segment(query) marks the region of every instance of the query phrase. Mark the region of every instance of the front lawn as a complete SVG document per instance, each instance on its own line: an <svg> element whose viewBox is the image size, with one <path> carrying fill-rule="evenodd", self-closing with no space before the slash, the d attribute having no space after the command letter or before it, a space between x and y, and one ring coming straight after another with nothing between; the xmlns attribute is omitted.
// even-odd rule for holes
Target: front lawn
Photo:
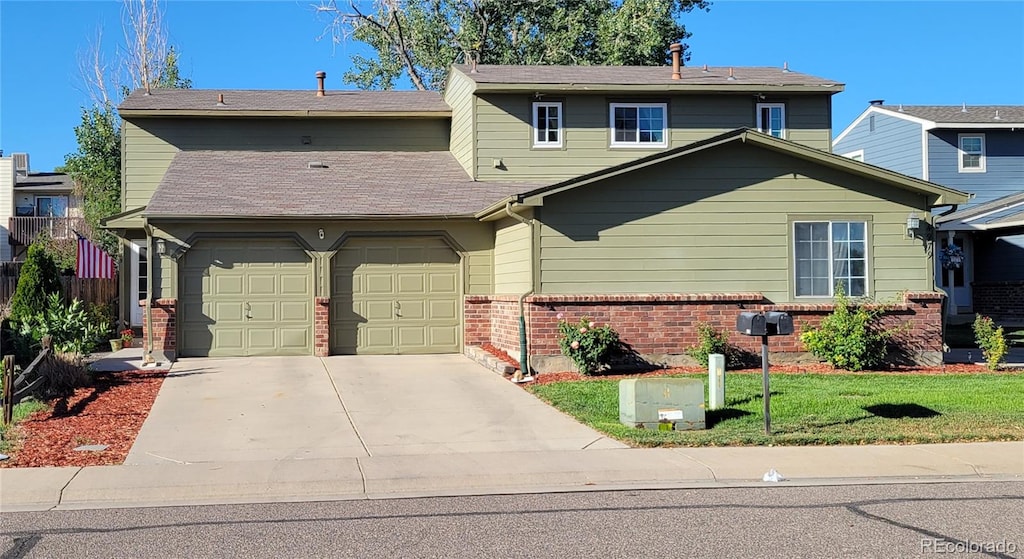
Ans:
<svg viewBox="0 0 1024 559"><path fill-rule="evenodd" d="M618 422L618 380L592 380L549 383L528 387L535 395L580 421L615 438L635 446L693 446L778 444L796 445L892 443L922 443L1024 439L1024 409L1019 398L1024 392L1024 374L923 375L779 374L771 376L771 413L773 437L764 436L763 425L762 377L758 374L730 374L726 382L726 407L706 413L707 431L658 431L629 428ZM702 380L707 388L707 374L677 375Z"/></svg>

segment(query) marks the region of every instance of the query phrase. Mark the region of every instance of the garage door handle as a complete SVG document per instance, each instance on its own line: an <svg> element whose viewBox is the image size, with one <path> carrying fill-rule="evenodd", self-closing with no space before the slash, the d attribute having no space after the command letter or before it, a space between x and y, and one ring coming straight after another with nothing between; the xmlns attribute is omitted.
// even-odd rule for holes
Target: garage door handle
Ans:
<svg viewBox="0 0 1024 559"><path fill-rule="evenodd" d="M397 317L401 317L401 306L399 302L398 301L394 301L394 306L395 316Z"/></svg>
<svg viewBox="0 0 1024 559"><path fill-rule="evenodd" d="M247 319L251 319L252 318L251 311L251 306L249 302L245 302L245 314Z"/></svg>

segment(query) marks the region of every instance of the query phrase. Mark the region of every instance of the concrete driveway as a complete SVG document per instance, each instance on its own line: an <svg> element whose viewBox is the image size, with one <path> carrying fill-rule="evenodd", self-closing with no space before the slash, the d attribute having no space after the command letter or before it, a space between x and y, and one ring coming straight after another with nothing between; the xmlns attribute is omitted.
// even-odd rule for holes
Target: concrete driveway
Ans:
<svg viewBox="0 0 1024 559"><path fill-rule="evenodd" d="M125 464L191 463L313 459L484 452L598 449L625 447L544 404L510 382L461 355L428 356L362 356L181 359L164 382L150 414L126 460Z"/></svg>

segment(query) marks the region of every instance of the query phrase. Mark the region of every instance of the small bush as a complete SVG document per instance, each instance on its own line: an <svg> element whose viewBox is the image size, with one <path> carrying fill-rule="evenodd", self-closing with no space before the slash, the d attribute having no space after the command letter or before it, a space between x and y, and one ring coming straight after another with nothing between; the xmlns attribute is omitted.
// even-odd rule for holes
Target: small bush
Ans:
<svg viewBox="0 0 1024 559"><path fill-rule="evenodd" d="M43 311L47 307L47 298L54 294L60 296L62 289L59 272L54 261L49 255L43 245L39 243L34 243L29 247L27 258L21 268L15 293L11 300L10 318L12 322L16 324Z"/></svg>
<svg viewBox="0 0 1024 559"><path fill-rule="evenodd" d="M1002 327L995 327L993 320L989 317L985 317L979 314L973 324L973 330L975 335L975 339L987 363L988 368L993 371L998 369L999 364L1004 360L1008 350L1008 346Z"/></svg>
<svg viewBox="0 0 1024 559"><path fill-rule="evenodd" d="M807 349L817 357L830 363L835 367L852 371L874 368L884 363L887 351L887 344L893 333L882 329L876 324L876 320L883 309L869 310L865 306L852 304L846 296L841 284L836 285L833 313L823 318L819 327L802 332L800 338Z"/></svg>
<svg viewBox="0 0 1024 559"><path fill-rule="evenodd" d="M40 365L40 372L46 379L41 387L40 394L43 399L56 398L70 396L76 388L91 385L91 379L84 365L81 354L72 353L55 353L47 357Z"/></svg>
<svg viewBox="0 0 1024 559"><path fill-rule="evenodd" d="M46 308L22 320L19 325L19 335L37 347L41 342L44 335L51 335L54 352L87 355L92 351L103 327L86 312L81 300L75 299L67 306L62 302L60 294L51 294L47 300Z"/></svg>
<svg viewBox="0 0 1024 559"><path fill-rule="evenodd" d="M745 352L729 342L729 331L718 332L711 324L702 322L697 324L697 330L698 344L685 350L687 354L706 368L709 364L709 355L714 354L724 354L727 367L744 367L749 359Z"/></svg>
<svg viewBox="0 0 1024 559"><path fill-rule="evenodd" d="M113 306L107 303L95 303L88 305L87 312L90 318L97 326L99 330L98 334L98 341L104 341L110 339L116 327L115 316Z"/></svg>
<svg viewBox="0 0 1024 559"><path fill-rule="evenodd" d="M561 313L558 314L560 335L559 344L563 354L573 362L579 372L585 375L593 374L606 364L612 354L620 344L618 333L608 325L598 326L586 317L581 318L578 324L573 324L563 320Z"/></svg>

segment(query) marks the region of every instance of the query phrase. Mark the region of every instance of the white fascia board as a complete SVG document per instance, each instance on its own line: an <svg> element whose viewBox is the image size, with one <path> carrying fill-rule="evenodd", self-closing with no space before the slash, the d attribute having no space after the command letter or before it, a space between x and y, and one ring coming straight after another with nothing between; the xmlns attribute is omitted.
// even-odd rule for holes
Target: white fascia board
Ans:
<svg viewBox="0 0 1024 559"><path fill-rule="evenodd" d="M1024 122L1015 122L973 123L959 123L952 122L948 123L935 123L935 128L950 129L1005 129L1024 128Z"/></svg>
<svg viewBox="0 0 1024 559"><path fill-rule="evenodd" d="M839 142L861 122L871 114L879 114L898 118L919 124L926 130L936 126L935 122L895 111L892 111L873 105L868 108L833 140L833 148Z"/></svg>

